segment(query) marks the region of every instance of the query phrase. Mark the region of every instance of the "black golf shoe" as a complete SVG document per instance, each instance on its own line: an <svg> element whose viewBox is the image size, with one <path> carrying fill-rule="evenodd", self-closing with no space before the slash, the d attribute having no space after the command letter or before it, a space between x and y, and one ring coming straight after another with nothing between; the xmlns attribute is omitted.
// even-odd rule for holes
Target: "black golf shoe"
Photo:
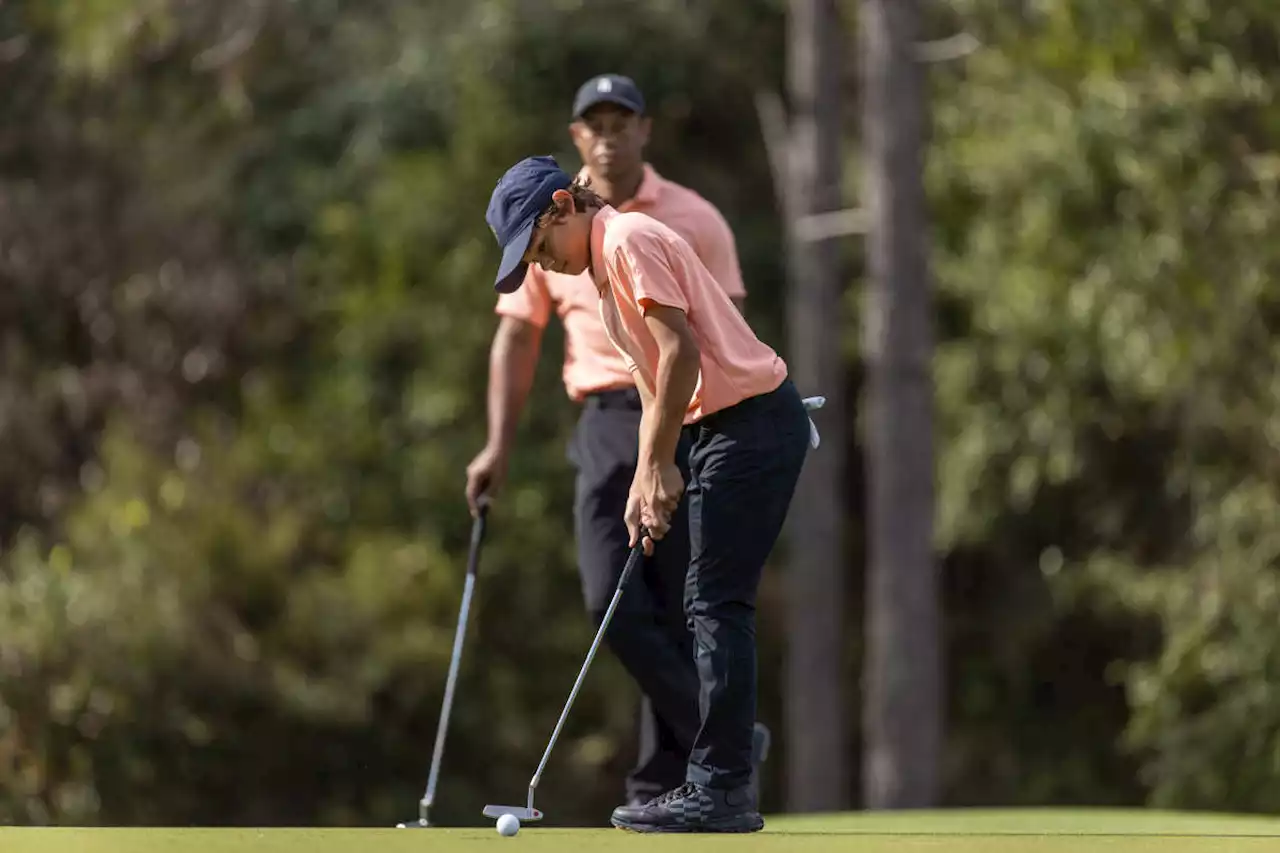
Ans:
<svg viewBox="0 0 1280 853"><path fill-rule="evenodd" d="M748 785L728 792L705 788L691 783L687 783L641 806L621 806L614 810L611 821L615 827L636 832L669 833L742 833L760 831L764 826L764 820L757 810Z"/></svg>
<svg viewBox="0 0 1280 853"><path fill-rule="evenodd" d="M771 731L764 723L756 722L753 727L752 736L750 788L753 800L759 808L761 801L761 765L767 760L771 745ZM662 789L646 789L628 791L627 806L633 808L638 808L645 805L653 798L663 793Z"/></svg>

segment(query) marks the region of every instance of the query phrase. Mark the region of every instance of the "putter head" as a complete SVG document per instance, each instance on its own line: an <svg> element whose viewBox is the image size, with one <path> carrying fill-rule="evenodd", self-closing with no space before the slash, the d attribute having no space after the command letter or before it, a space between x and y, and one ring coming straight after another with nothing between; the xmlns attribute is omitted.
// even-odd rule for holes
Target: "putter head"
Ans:
<svg viewBox="0 0 1280 853"><path fill-rule="evenodd" d="M431 826L429 819L429 814L431 803L429 799L424 797L419 804L419 816L416 820L397 823L396 828L400 829L411 828L427 828Z"/></svg>
<svg viewBox="0 0 1280 853"><path fill-rule="evenodd" d="M505 814L512 814L523 824L542 820L544 814L537 809L520 806L492 805L486 805L483 810L483 814L487 817L495 820Z"/></svg>

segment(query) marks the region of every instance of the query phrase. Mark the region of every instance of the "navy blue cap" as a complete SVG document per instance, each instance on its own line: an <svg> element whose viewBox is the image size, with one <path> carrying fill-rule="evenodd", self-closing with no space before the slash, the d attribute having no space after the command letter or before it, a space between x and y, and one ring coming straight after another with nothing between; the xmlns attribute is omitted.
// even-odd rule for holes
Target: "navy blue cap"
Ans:
<svg viewBox="0 0 1280 853"><path fill-rule="evenodd" d="M500 293L512 293L521 286L527 266L523 259L528 247L537 219L550 204L555 191L569 188L573 180L558 165L551 156L538 156L524 159L509 169L499 180L491 196L485 219L503 252L501 264L495 282L495 289Z"/></svg>
<svg viewBox="0 0 1280 853"><path fill-rule="evenodd" d="M603 103L611 103L625 108L637 114L643 114L645 110L645 103L642 93L634 81L627 77L615 74L605 74L594 77L583 84L575 95L572 118L577 119L594 106Z"/></svg>

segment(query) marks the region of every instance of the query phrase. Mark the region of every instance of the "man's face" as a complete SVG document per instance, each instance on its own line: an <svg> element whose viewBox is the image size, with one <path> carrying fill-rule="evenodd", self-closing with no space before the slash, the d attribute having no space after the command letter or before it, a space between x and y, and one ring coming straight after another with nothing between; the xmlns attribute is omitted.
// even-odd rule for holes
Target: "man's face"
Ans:
<svg viewBox="0 0 1280 853"><path fill-rule="evenodd" d="M570 125L571 136L583 162L589 170L606 180L616 180L633 175L643 165L643 152L649 138L651 122L649 118L637 114L617 105L605 103L594 106Z"/></svg>

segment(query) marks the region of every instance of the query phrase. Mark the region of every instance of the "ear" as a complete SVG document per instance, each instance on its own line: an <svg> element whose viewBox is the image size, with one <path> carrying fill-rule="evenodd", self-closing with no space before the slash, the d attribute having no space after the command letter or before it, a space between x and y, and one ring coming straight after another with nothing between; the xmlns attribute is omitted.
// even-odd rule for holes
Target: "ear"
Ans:
<svg viewBox="0 0 1280 853"><path fill-rule="evenodd" d="M555 217L557 221L562 221L574 212L574 203L572 195L566 190L557 190L553 193L552 200L556 205L557 209Z"/></svg>
<svg viewBox="0 0 1280 853"><path fill-rule="evenodd" d="M649 141L652 127L652 118L646 115L640 118L638 124L638 133L641 146L647 145Z"/></svg>
<svg viewBox="0 0 1280 853"><path fill-rule="evenodd" d="M571 139L580 156L585 163L590 153L591 145L590 130L586 124L580 120L575 120L569 124L568 128Z"/></svg>

